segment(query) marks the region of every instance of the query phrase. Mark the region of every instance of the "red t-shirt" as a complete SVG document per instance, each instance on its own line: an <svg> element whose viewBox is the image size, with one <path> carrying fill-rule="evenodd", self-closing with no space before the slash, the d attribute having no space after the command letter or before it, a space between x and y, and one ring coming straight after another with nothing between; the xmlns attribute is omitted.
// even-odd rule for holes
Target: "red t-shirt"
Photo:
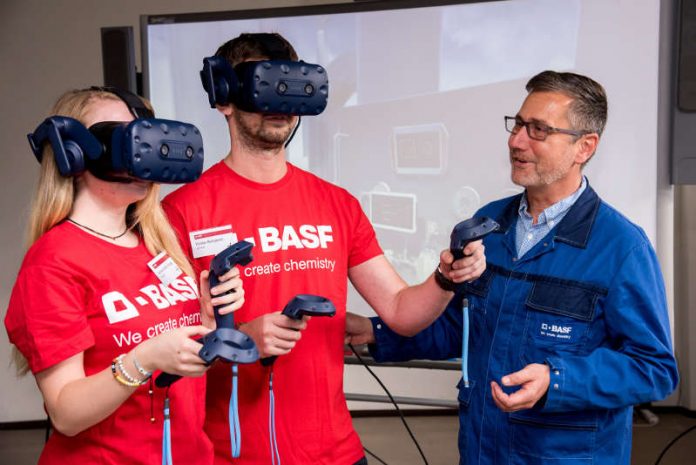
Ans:
<svg viewBox="0 0 696 465"><path fill-rule="evenodd" d="M86 376L108 369L116 355L128 352L141 342L171 328L201 324L196 284L193 279L180 277L168 286L163 285L146 264L153 258L142 243L134 249L116 246L85 232L72 224L66 222L56 226L42 236L27 252L13 289L5 321L10 340L27 359L32 372L37 373L83 351ZM54 430L40 457L39 464L161 464L162 446L164 390L155 388L151 399L146 385L140 387L109 417L73 437L68 437ZM212 461L212 445L203 431L205 378L184 378L170 388L172 452L174 463L209 465ZM152 406L155 422L150 421Z"/></svg>
<svg viewBox="0 0 696 465"><path fill-rule="evenodd" d="M275 184L258 184L240 176L221 162L210 168L197 182L182 187L164 199L163 204L184 248L195 261L197 269L207 269L213 256L227 245L244 239L255 243L252 253L254 260L248 265L240 268L245 288L245 305L234 314L236 323L246 322L266 313L282 310L286 303L297 294L315 294L330 298L338 311L334 318L313 318L290 354L278 358L273 366L276 426L279 453L283 465L318 464L351 465L364 455L359 439L352 426L343 391L343 353L348 269L382 253L373 229L356 199L346 191L288 163L288 173ZM239 411L241 427L241 458L231 460L228 410L231 388L230 367L222 362L213 366L208 375L206 430L216 447L216 463L271 464L269 433L269 368L258 363L239 366Z"/></svg>

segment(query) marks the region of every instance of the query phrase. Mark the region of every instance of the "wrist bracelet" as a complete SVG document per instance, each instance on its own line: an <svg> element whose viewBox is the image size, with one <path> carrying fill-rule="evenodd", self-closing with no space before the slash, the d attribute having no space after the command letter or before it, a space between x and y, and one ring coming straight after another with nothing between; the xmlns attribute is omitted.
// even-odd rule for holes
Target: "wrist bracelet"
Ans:
<svg viewBox="0 0 696 465"><path fill-rule="evenodd" d="M454 292L457 288L457 284L443 275L438 264L434 272L434 279L436 283L442 290L450 292Z"/></svg>
<svg viewBox="0 0 696 465"><path fill-rule="evenodd" d="M130 387L137 387L141 385L140 383L136 382L131 382L127 380L120 376L117 370L117 366L119 357L112 360L111 368L112 374L115 380L121 384ZM122 354L120 357L124 355Z"/></svg>
<svg viewBox="0 0 696 465"><path fill-rule="evenodd" d="M127 372L123 363L123 358L124 360L126 354L121 354L114 359L117 370L118 368L117 372L124 381L127 381L129 386L139 386L145 383L148 378L142 379L137 379Z"/></svg>
<svg viewBox="0 0 696 465"><path fill-rule="evenodd" d="M123 363L123 359L125 358L125 354L120 354L116 359L118 370L123 377L128 381L135 384L139 383L139 381L127 372Z"/></svg>
<svg viewBox="0 0 696 465"><path fill-rule="evenodd" d="M137 359L136 354L134 349L133 351L133 363L138 372L144 377L142 380L143 382L146 381L152 376L153 372L145 370L140 364Z"/></svg>

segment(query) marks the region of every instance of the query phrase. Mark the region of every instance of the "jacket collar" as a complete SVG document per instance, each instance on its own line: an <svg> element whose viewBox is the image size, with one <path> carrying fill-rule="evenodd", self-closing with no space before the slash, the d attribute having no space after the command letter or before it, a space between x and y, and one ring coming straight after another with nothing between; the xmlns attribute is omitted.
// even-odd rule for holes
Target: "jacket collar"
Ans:
<svg viewBox="0 0 696 465"><path fill-rule="evenodd" d="M587 188L572 206L564 218L552 232L554 240L564 242L576 247L585 248L601 202L600 198L588 183ZM505 206L500 215L496 220L500 226L499 232L506 233L508 229L516 225L520 203L523 193L513 197L509 203Z"/></svg>

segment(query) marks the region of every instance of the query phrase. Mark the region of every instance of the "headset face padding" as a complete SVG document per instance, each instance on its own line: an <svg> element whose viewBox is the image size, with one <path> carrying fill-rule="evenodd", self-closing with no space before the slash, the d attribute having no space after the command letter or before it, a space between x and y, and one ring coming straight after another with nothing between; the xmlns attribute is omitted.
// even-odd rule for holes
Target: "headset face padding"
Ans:
<svg viewBox="0 0 696 465"><path fill-rule="evenodd" d="M32 150L39 163L42 159L44 142L48 141L54 153L54 157L59 171L62 176L75 176L85 171L87 163L86 158L93 160L98 158L102 152L102 144L76 119L63 116L53 116L44 120L28 138Z"/></svg>

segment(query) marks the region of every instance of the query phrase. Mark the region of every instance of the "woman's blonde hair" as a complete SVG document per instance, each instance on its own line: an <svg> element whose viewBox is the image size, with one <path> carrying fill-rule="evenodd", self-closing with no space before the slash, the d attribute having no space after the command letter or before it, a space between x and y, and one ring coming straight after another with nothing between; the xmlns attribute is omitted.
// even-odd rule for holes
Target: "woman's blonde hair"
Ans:
<svg viewBox="0 0 696 465"><path fill-rule="evenodd" d="M51 148L48 143L43 150L40 175L31 206L27 236L27 248L54 226L66 219L70 214L75 198L77 177L63 177L59 172ZM126 221L128 227L139 233L147 249L153 256L163 251L169 255L182 271L195 279L193 269L182 249L173 230L160 206L159 197L159 185L152 183L145 198L129 206ZM66 92L57 101L53 107L51 115L72 117L83 123L91 106L105 100L122 101L119 97L107 91L99 89L85 89ZM29 369L25 358L13 347L14 360L19 374L25 374ZM143 99L146 106L150 107L149 101Z"/></svg>

